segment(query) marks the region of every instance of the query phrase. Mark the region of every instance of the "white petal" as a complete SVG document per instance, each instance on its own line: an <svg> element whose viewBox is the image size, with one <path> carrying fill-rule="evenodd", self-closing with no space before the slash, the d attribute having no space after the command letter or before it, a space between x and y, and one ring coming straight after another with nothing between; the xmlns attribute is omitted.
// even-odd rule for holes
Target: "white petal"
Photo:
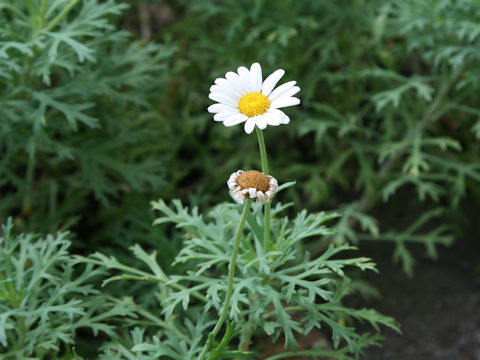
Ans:
<svg viewBox="0 0 480 360"><path fill-rule="evenodd" d="M227 81L225 78L218 78L216 79L215 79L214 83L218 85L221 85Z"/></svg>
<svg viewBox="0 0 480 360"><path fill-rule="evenodd" d="M232 195L235 200L239 203L242 204L244 203L244 199L245 197L241 192L237 191L233 191Z"/></svg>
<svg viewBox="0 0 480 360"><path fill-rule="evenodd" d="M293 95L297 94L300 90L301 89L297 86L294 86L289 89L283 92L277 96L273 99L270 101L274 101L278 99L285 98L293 97Z"/></svg>
<svg viewBox="0 0 480 360"><path fill-rule="evenodd" d="M237 74L238 72L239 76L244 76L248 74L249 77L249 71L245 66L241 66L237 69Z"/></svg>
<svg viewBox="0 0 480 360"><path fill-rule="evenodd" d="M213 93L217 92L223 94L224 94L233 98L240 99L238 93L231 89L223 86L217 85L212 85L210 88L210 92Z"/></svg>
<svg viewBox="0 0 480 360"><path fill-rule="evenodd" d="M224 126L228 127L236 125L241 123L247 120L248 118L249 117L243 114L236 114L234 115L233 115L224 120Z"/></svg>
<svg viewBox="0 0 480 360"><path fill-rule="evenodd" d="M255 119L256 124L259 128L263 130L264 129L267 127L267 122L264 116L262 115L258 115L254 117Z"/></svg>
<svg viewBox="0 0 480 360"><path fill-rule="evenodd" d="M235 190L237 187L238 186L236 182L236 178L234 179L229 178L228 182L227 180L227 185L230 190Z"/></svg>
<svg viewBox="0 0 480 360"><path fill-rule="evenodd" d="M272 91L268 97L271 101L276 99L277 97L282 96L282 94L294 87L294 86L296 83L296 81L291 81L284 84L283 84ZM298 90L297 92L300 91L300 88L298 87L297 86Z"/></svg>
<svg viewBox="0 0 480 360"><path fill-rule="evenodd" d="M246 67L242 66L237 69L237 70L241 80L241 84L242 88L245 92L252 92L253 90L252 83L250 78L250 74L249 70Z"/></svg>
<svg viewBox="0 0 480 360"><path fill-rule="evenodd" d="M293 97L281 97L271 102L270 107L273 108L279 108L297 105L300 104L300 99Z"/></svg>
<svg viewBox="0 0 480 360"><path fill-rule="evenodd" d="M232 87L234 87L240 96L246 93L242 86L242 81L237 73L231 71L226 73L226 78L230 83Z"/></svg>
<svg viewBox="0 0 480 360"><path fill-rule="evenodd" d="M269 183L270 187L269 185L269 190L273 192L278 188L278 180L271 176L268 176L270 180Z"/></svg>
<svg viewBox="0 0 480 360"><path fill-rule="evenodd" d="M252 133L255 127L255 119L252 117L248 119L245 124L244 127L245 132L248 134Z"/></svg>
<svg viewBox="0 0 480 360"><path fill-rule="evenodd" d="M233 107L226 105L217 103L210 105L207 109L207 111L211 113L217 113L223 111L233 111L237 110Z"/></svg>
<svg viewBox="0 0 480 360"><path fill-rule="evenodd" d="M214 115L214 120L217 121L223 121L227 119L232 116L240 114L237 112L239 111L223 111Z"/></svg>
<svg viewBox="0 0 480 360"><path fill-rule="evenodd" d="M267 96L269 95L275 86L285 73L284 69L279 69L267 77L263 83L262 88L262 93Z"/></svg>
<svg viewBox="0 0 480 360"><path fill-rule="evenodd" d="M282 122L280 117L279 116L269 112L266 113L262 115L265 119L268 125L275 126L277 126L281 124Z"/></svg>
<svg viewBox="0 0 480 360"><path fill-rule="evenodd" d="M287 124L290 122L290 118L282 111L277 109L271 108L270 108L267 112L275 115L279 117L281 121L281 124Z"/></svg>
<svg viewBox="0 0 480 360"><path fill-rule="evenodd" d="M232 97L216 92L214 93L210 93L209 96L210 99L229 106L234 107L236 108L238 104L238 101L235 101Z"/></svg>
<svg viewBox="0 0 480 360"><path fill-rule="evenodd" d="M255 92L259 92L261 91L262 83L262 71L261 67L259 63L255 63L251 65L250 71L250 75L254 93Z"/></svg>
<svg viewBox="0 0 480 360"><path fill-rule="evenodd" d="M288 124L290 123L290 119L288 115L287 117L286 113L281 119L281 121L282 119L281 124Z"/></svg>
<svg viewBox="0 0 480 360"><path fill-rule="evenodd" d="M224 78L218 78L215 80L215 84L216 84L223 87L228 89L232 91L231 92L236 94L237 96L241 96L240 93L232 83L232 82Z"/></svg>
<svg viewBox="0 0 480 360"><path fill-rule="evenodd" d="M260 203L264 203L266 202L266 198L265 194L261 191L257 191L256 195L257 201L255 202Z"/></svg>
<svg viewBox="0 0 480 360"><path fill-rule="evenodd" d="M235 190L239 187L236 183L236 181L228 181L227 184L228 188L233 191L234 190Z"/></svg>

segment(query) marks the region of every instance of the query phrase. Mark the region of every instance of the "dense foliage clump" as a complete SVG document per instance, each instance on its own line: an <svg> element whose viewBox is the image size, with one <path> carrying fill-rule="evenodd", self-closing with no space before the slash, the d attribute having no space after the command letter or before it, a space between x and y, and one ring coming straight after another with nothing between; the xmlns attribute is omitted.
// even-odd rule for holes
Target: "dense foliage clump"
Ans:
<svg viewBox="0 0 480 360"><path fill-rule="evenodd" d="M169 155L164 153L169 136L167 127L161 125L162 120L152 113L154 101L163 95L163 88L168 78L166 68L176 46L153 43L146 44L134 39L128 32L117 29L110 19L119 16L128 5L113 1L23 1L0 1L1 34L0 39L0 114L1 118L0 147L3 154L0 165L0 188L5 196L0 205L0 216L16 215L15 222L23 228L50 231L86 223L85 215L97 206L105 206L114 201L121 201L128 193L158 189L165 184L166 175L162 168L162 160ZM166 142L159 142L158 137L163 137Z"/></svg>

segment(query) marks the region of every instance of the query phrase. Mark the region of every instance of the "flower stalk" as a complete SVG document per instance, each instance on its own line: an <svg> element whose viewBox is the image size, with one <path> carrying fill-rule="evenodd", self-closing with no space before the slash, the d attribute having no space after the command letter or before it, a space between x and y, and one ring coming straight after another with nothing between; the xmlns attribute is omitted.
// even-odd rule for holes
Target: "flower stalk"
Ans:
<svg viewBox="0 0 480 360"><path fill-rule="evenodd" d="M203 360L207 352L211 346L216 336L222 327L230 309L230 303L233 292L234 274L235 276L236 262L237 258L240 244L241 236L250 208L253 199L248 198L245 202L239 225L238 226L235 239L231 258L229 268L228 276L227 291L225 300L221 315L216 325L210 334L208 340L203 349L199 357L199 360ZM227 331L224 337L227 336Z"/></svg>
<svg viewBox="0 0 480 360"><path fill-rule="evenodd" d="M268 175L269 168L268 167L268 163L264 138L262 130L257 127L256 126L256 130L259 147L262 167L262 172ZM264 211L264 248L266 252L270 244L270 220L271 220L270 216L271 202L269 201L265 204Z"/></svg>
<svg viewBox="0 0 480 360"><path fill-rule="evenodd" d="M262 172L267 175L269 174L268 163L266 151L265 141L264 140L263 131L257 127L256 130L257 137L259 145L260 154L262 167Z"/></svg>

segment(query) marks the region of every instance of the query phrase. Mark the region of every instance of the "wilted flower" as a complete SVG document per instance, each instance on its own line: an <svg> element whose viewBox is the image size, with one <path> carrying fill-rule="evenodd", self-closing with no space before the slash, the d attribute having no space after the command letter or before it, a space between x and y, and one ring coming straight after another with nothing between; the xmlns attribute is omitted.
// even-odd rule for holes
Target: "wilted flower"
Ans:
<svg viewBox="0 0 480 360"><path fill-rule="evenodd" d="M270 201L274 193L278 187L278 183L275 178L258 171L253 170L247 171L239 170L232 174L227 182L228 187L232 192L234 198L238 203L243 204L245 197L252 199L256 199L256 202L262 204Z"/></svg>
<svg viewBox="0 0 480 360"><path fill-rule="evenodd" d="M290 119L280 108L296 105L300 103L299 99L293 96L301 90L295 85L297 81L291 81L273 89L285 73L283 69L276 70L263 81L260 63L253 63L249 71L245 66L238 67L237 73L231 71L226 73L225 78L217 78L214 85L210 89L209 98L219 103L208 106L209 113L215 113L214 120L222 122L227 127L236 125L245 122L244 128L246 133L250 134L257 125L261 129L265 129L267 125L276 126L289 123Z"/></svg>

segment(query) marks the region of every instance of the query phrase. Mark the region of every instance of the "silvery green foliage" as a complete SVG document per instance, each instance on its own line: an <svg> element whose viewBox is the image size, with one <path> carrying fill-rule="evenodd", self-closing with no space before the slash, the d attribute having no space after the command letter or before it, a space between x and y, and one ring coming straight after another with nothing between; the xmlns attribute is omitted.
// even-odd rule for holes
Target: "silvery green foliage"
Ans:
<svg viewBox="0 0 480 360"><path fill-rule="evenodd" d="M78 329L90 329L94 335L103 334L114 336L118 320L123 321L129 317L135 317L137 308L129 298L119 299L111 298L94 288L95 279L106 274L101 268L94 269L92 265L77 264L68 251L70 244L67 233L60 233L55 236L50 235L44 238L33 234L22 234L15 236L12 232L12 223L10 219L2 229L3 234L0 239L0 358L8 360L23 359L41 359L46 358L57 359L58 353L72 354L75 344L75 334Z"/></svg>
<svg viewBox="0 0 480 360"><path fill-rule="evenodd" d="M344 271L346 267L375 271L375 265L367 258L342 257L343 252L355 249L346 245L338 246L330 245L318 258L311 258L309 253L302 249L301 241L318 239L332 234L326 223L339 215L321 212L313 214L302 211L293 219L282 216L282 212L292 204L278 204L272 211L272 247L263 249L263 217L261 207L256 205L247 220L246 230L241 244L229 317L231 321L227 326L228 341L235 343L242 340L242 334L253 330L256 337L264 337L262 341L283 341L287 352L297 349L296 336L305 335L315 328L331 333L332 343L337 350L329 351L321 346L308 352L312 356L327 356L340 359L357 358L363 347L378 343L379 336L359 333L355 327L358 321L370 323L377 332L380 324L399 330L392 318L386 317L371 309L352 309L343 304L344 298L353 292L350 280ZM207 336L217 321L225 297L228 267L232 251L234 233L241 217L240 205L222 204L215 207L205 216L199 213L198 208L188 209L176 199L171 207L161 200L152 204L161 213L155 224L172 223L184 236L184 246L176 258L172 272L169 276L161 269L156 260L157 253L148 254L138 245L132 247L133 254L146 265L146 270L139 270L120 263L115 258L96 253L84 261L122 272L107 281L124 280L151 281L159 285L155 295L162 310L162 319L155 334L148 336L139 327L131 331L130 348L114 343L106 345L104 358L131 359L151 358L172 359L196 359L207 340ZM212 352L220 359L235 356L251 358L256 346L254 342L250 351L235 349L234 345L226 345ZM182 269L179 274L174 269Z"/></svg>
<svg viewBox="0 0 480 360"><path fill-rule="evenodd" d="M173 46L134 41L128 32L116 29L114 22L129 5L113 0L102 1L92 0L0 0L0 147L2 154L0 161L0 189L7 194L0 206L0 218L20 211L27 228L34 226L45 231L71 226L92 197L104 204L126 192L154 188L162 183L161 160L153 155L162 145L141 148L141 142L154 143L163 132L148 117L153 95L159 96L165 81L166 60L175 51Z"/></svg>

